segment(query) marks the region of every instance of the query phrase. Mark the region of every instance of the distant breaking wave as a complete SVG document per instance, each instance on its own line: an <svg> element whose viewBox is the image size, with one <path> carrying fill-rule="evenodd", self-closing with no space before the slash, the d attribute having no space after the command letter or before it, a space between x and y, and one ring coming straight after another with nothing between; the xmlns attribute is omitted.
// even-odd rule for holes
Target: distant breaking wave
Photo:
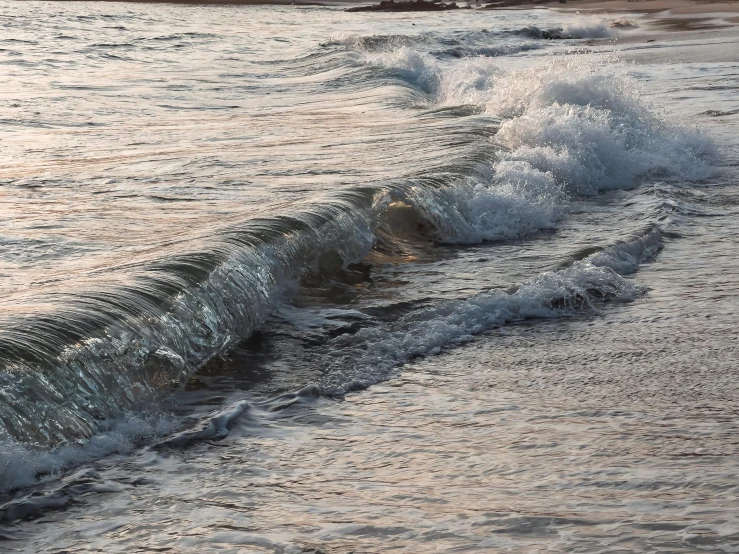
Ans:
<svg viewBox="0 0 739 554"><path fill-rule="evenodd" d="M526 27L519 32L526 36L537 39L577 39L600 38L607 38L615 35L614 29L617 27L628 28L624 25L612 25L610 20L593 17L578 16L572 19L567 23L561 27L546 29L541 29L535 26Z"/></svg>
<svg viewBox="0 0 739 554"><path fill-rule="evenodd" d="M397 34L391 35L359 35L346 33L336 36L326 42L320 45L324 47L331 46L340 46L366 52L381 51L406 46L410 47L418 45L425 42L429 42L428 38L421 35L414 36Z"/></svg>
<svg viewBox="0 0 739 554"><path fill-rule="evenodd" d="M510 56L519 53L540 49L541 45L529 42L517 44L492 46L488 47L456 47L435 53L440 56L449 56L457 58L464 58L480 56L491 57Z"/></svg>
<svg viewBox="0 0 739 554"><path fill-rule="evenodd" d="M617 30L626 30L639 27L633 20L623 18L617 19L605 19L589 16L579 16L571 20L564 26L544 29L534 26L525 27L518 33L536 39L588 39L607 38L619 35Z"/></svg>

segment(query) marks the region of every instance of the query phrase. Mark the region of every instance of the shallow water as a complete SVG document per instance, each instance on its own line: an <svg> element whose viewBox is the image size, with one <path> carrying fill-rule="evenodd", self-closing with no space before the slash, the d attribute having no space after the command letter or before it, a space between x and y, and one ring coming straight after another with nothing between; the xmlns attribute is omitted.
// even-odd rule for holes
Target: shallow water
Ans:
<svg viewBox="0 0 739 554"><path fill-rule="evenodd" d="M738 527L735 517L736 341L737 122L738 42L732 29L685 35L655 34L646 18L621 23L539 10L402 15L355 14L324 8L8 3L1 55L7 83L2 94L2 269L0 435L2 548L21 552L152 551L312 552L443 551L736 551Z"/></svg>

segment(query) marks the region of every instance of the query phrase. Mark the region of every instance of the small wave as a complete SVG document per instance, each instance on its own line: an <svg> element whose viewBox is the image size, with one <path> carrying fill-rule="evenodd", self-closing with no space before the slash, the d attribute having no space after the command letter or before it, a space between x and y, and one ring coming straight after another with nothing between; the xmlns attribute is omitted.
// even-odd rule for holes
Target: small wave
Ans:
<svg viewBox="0 0 739 554"><path fill-rule="evenodd" d="M739 109L729 110L725 111L719 110L715 110L711 109L713 110L708 110L698 115L705 115L711 117L722 117L734 115L739 114Z"/></svg>
<svg viewBox="0 0 739 554"><path fill-rule="evenodd" d="M319 45L323 47L338 46L354 51L366 54L388 53L403 48L415 49L425 44L431 44L435 41L431 35L372 35L366 36L350 34L343 34ZM502 44L475 46L465 46L462 40L436 39L437 42L449 48L433 52L434 56L460 58L477 56L494 57L506 56L542 48L542 45L532 42L523 42L516 44ZM473 44L482 40L489 43L490 39L485 33L480 37L481 33L469 32L466 37Z"/></svg>
<svg viewBox="0 0 739 554"><path fill-rule="evenodd" d="M124 486L119 483L103 480L97 472L88 468L79 471L64 478L60 484L47 490L33 492L13 499L0 506L0 523L37 518L53 510L62 510L77 502L79 497L95 493L109 493L122 491Z"/></svg>
<svg viewBox="0 0 739 554"><path fill-rule="evenodd" d="M178 434L157 445L161 448L168 447L181 448L193 443L208 440L221 440L227 436L230 428L234 423L238 419L248 411L251 407L248 401L241 401L220 412L209 420L202 430L196 431L191 431Z"/></svg>
<svg viewBox="0 0 739 554"><path fill-rule="evenodd" d="M334 46L340 46L363 52L372 52L395 49L404 46L414 46L429 40L428 38L421 35L417 36L396 34L386 35L360 35L348 33L342 33L323 43L319 46L325 47Z"/></svg>
<svg viewBox="0 0 739 554"><path fill-rule="evenodd" d="M219 36L211 33L189 32L184 32L182 33L175 33L164 35L142 38L138 40L144 41L175 41L191 39L195 40L198 39L213 39Z"/></svg>
<svg viewBox="0 0 739 554"><path fill-rule="evenodd" d="M614 36L614 28L626 28L626 25L612 24L612 21L593 17L584 17L580 16L573 19L561 27L548 29L544 29L534 26L525 27L519 33L532 38L541 39L577 39L600 38L606 38Z"/></svg>
<svg viewBox="0 0 739 554"><path fill-rule="evenodd" d="M534 43L519 43L521 44L502 45L487 47L468 48L462 47L456 47L434 53L438 56L448 56L458 58L463 58L479 56L490 57L510 56L522 52L527 52L533 50L540 49L541 45Z"/></svg>
<svg viewBox="0 0 739 554"><path fill-rule="evenodd" d="M317 385L309 385L294 393L287 393L264 401L252 403L244 400L231 404L215 413L206 417L200 430L179 432L156 444L154 448L158 450L167 449L180 449L204 441L217 441L225 439L234 425L249 414L253 414L256 421L263 420L268 413L282 411L297 405L310 403L321 397L321 391Z"/></svg>

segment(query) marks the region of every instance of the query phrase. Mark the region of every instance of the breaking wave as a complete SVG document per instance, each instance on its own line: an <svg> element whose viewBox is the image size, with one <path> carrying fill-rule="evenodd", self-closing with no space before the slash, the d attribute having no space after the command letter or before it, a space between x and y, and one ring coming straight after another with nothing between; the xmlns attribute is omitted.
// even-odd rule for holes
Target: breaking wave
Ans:
<svg viewBox="0 0 739 554"><path fill-rule="evenodd" d="M403 241L411 226L431 241L460 244L516 238L555 226L568 213L570 197L635 186L645 178L697 180L710 174L711 143L697 133L673 126L644 103L626 69L611 62L550 61L521 71L502 71L488 55L477 55L447 64L392 37L361 42L363 68L415 88L433 106L471 105L489 118L494 135L485 154L462 172L450 166L434 175L408 175L393 183L374 183L282 216L244 222L208 236L188 253L169 257L131 271L120 287L105 287L93 281L83 297L50 300L48 313L15 318L0 331L0 437L16 462L22 455L31 461L15 473L5 473L0 487L8 488L33 481L35 475L70 464L26 453L92 437L106 421L148 403L180 385L199 367L252 333L299 287L301 277L327 267L346 267L388 241ZM512 291L494 291L408 315L390 329L364 328L353 336L336 338L336 352L352 353L349 369L336 360L321 387L324 394L338 395L387 377L393 368L415 356L432 354L498 325L527 319L568 316L603 299L631 299L643 289L625 277L660 247L658 229L636 240L606 249L563 270L539 275ZM132 437L161 433L161 428L142 423L138 431L127 431L100 449L112 451ZM342 42L343 48L357 48L356 38ZM69 450L68 460L75 460L79 450Z"/></svg>
<svg viewBox="0 0 739 554"><path fill-rule="evenodd" d="M494 166L497 181L507 186L515 182L519 188L547 198L557 198L563 193L592 194L604 189L631 188L646 176L700 180L711 174L712 167L708 161L713 153L712 143L699 133L674 126L658 115L640 96L636 82L628 76L627 68L612 59L597 63L569 60L549 62L518 71L502 71L493 61L482 58L467 59L451 68L446 68L430 56L408 48L401 48L390 53L368 55L369 62L402 69L406 76L444 105L475 105L503 121L493 141L506 149Z"/></svg>
<svg viewBox="0 0 739 554"><path fill-rule="evenodd" d="M265 411L272 412L322 396L337 397L390 378L395 368L414 358L435 355L452 346L460 345L493 328L530 319L546 319L571 317L610 301L629 301L646 292L644 287L626 276L637 271L640 264L653 259L662 247L661 233L657 227L641 235L599 250L565 268L546 272L507 290L493 290L462 300L450 301L405 315L387 327L364 327L354 334L342 334L325 345L325 377L317 384L258 403L239 401L206 418L198 430L173 432L182 422L160 414L132 415L111 424L89 440L80 444L66 444L49 451L40 451L12 441L5 441L0 459L0 492L50 482L66 470L113 453L129 453L140 443L171 435L155 444L155 448L182 448L196 442L225 439L235 422L247 414L256 415ZM47 511L66 507L80 493L117 491L121 484L100 481L94 473L83 472L67 477L61 485L54 485L44 493L21 496L0 506L0 521L37 516ZM370 316L354 310L315 311L290 307L282 316L298 324L314 327L347 325L346 320L371 320Z"/></svg>

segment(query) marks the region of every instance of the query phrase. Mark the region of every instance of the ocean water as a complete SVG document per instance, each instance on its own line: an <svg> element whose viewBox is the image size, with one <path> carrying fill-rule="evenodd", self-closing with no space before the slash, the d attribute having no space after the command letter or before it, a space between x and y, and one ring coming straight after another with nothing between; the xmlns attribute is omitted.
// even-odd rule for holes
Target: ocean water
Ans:
<svg viewBox="0 0 739 554"><path fill-rule="evenodd" d="M540 9L419 14L359 14L323 7L3 2L0 59L5 84L0 90L0 551L17 552L612 552L739 551L739 449L736 238L739 230L739 34L730 26L673 34L644 16L588 16Z"/></svg>

